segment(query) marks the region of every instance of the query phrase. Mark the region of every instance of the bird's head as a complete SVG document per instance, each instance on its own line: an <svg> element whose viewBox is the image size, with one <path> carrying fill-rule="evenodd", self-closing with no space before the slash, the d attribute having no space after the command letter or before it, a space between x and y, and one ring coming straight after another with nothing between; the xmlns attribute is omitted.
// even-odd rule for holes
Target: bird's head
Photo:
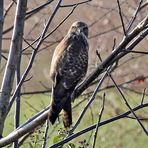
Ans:
<svg viewBox="0 0 148 148"><path fill-rule="evenodd" d="M73 23L69 31L69 32L73 32L84 33L85 36L88 37L88 27L86 23L79 21L77 21Z"/></svg>

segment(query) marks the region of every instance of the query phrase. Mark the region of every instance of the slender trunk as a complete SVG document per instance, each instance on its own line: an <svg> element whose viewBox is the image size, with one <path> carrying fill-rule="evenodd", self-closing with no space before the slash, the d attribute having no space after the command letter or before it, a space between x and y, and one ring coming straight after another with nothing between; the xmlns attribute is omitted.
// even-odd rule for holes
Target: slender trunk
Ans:
<svg viewBox="0 0 148 148"><path fill-rule="evenodd" d="M15 17L13 34L12 37L10 48L10 50L6 67L3 79L1 88L0 103L0 135L2 135L4 126L5 119L7 114L7 108L9 104L10 97L13 85L15 72L16 70L17 64L19 60L22 48L23 33L24 27L24 21L26 12L27 0L18 0L17 5Z"/></svg>
<svg viewBox="0 0 148 148"><path fill-rule="evenodd" d="M18 128L20 124L20 101L21 93L21 89L19 88L16 99L15 109L14 120L14 130ZM16 87L18 85L21 78L20 72L21 60L21 56L17 65L16 76ZM18 148L19 147L18 144L18 140L16 140L13 145L14 148Z"/></svg>
<svg viewBox="0 0 148 148"><path fill-rule="evenodd" d="M2 39L3 25L3 0L0 0L0 66L1 64L1 59L2 45Z"/></svg>

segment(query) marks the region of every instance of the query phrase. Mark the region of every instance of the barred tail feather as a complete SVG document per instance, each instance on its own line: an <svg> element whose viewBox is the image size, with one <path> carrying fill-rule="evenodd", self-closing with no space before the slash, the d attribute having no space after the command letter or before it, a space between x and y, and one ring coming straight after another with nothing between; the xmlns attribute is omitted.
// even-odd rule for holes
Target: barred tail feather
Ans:
<svg viewBox="0 0 148 148"><path fill-rule="evenodd" d="M62 106L55 104L53 100L50 106L50 109L48 115L49 119L52 125L53 124L54 124L59 115L60 111L61 113L62 107Z"/></svg>
<svg viewBox="0 0 148 148"><path fill-rule="evenodd" d="M65 103L67 98L65 97L67 97L66 94L67 94L66 89L61 85L60 84L56 85L54 88L53 86L52 94L52 98L49 111L48 116L51 123L52 124L54 124Z"/></svg>
<svg viewBox="0 0 148 148"><path fill-rule="evenodd" d="M70 128L70 127L72 124L72 113L71 102L70 98L68 98L64 106L63 107L63 115L62 113L64 126L66 128Z"/></svg>

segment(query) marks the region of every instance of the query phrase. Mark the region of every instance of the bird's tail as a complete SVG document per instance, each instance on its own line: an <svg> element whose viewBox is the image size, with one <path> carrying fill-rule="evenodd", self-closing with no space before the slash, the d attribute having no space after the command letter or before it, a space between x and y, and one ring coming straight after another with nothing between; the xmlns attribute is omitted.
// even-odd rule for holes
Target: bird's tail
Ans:
<svg viewBox="0 0 148 148"><path fill-rule="evenodd" d="M66 101L64 106L63 107L63 112L62 117L63 115L63 121L64 127L68 129L68 127L69 129L72 124L72 114L71 101L69 97L67 100L68 101Z"/></svg>
<svg viewBox="0 0 148 148"><path fill-rule="evenodd" d="M52 91L52 97L51 95L52 99L50 105L49 114L48 112L48 117L51 123L54 124L56 120L59 115L59 114L61 111L67 99L66 96L66 89L63 87L58 85L54 87Z"/></svg>
<svg viewBox="0 0 148 148"><path fill-rule="evenodd" d="M56 120L59 115L60 111L61 113L62 107L58 105L58 107L56 103L55 105L55 103L52 99L52 101L50 105L50 109L48 115L48 117L51 123L54 124Z"/></svg>

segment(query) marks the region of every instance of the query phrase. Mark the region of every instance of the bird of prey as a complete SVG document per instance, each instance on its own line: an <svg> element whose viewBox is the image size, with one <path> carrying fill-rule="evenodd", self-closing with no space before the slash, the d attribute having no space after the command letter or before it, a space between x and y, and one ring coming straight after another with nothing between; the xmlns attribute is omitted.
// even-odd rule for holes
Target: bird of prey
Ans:
<svg viewBox="0 0 148 148"><path fill-rule="evenodd" d="M67 34L60 43L59 43L54 52L52 59L50 71L50 76L52 80L52 91L50 107L48 116L51 123L54 124L61 110L63 110L63 123L65 127L66 128L70 128L70 127L72 123L72 118L71 99L71 95L75 88L78 83L82 80L85 75L87 71L88 63L88 55L89 45L87 40L88 36L88 27L86 23L79 21L77 21L72 24Z"/></svg>

